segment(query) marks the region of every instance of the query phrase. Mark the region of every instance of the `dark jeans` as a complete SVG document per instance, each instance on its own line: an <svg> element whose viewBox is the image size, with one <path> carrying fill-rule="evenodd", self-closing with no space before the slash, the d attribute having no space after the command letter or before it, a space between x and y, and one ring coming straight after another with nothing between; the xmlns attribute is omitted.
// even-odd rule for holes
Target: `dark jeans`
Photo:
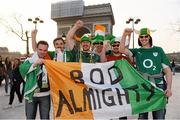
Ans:
<svg viewBox="0 0 180 120"><path fill-rule="evenodd" d="M152 113L153 119L161 119L161 120L165 119L165 117L166 109L160 109L162 110L154 111ZM139 118L137 119L148 119L148 112L146 113L141 113L139 114Z"/></svg>
<svg viewBox="0 0 180 120"><path fill-rule="evenodd" d="M165 108L160 110L154 111L152 111L153 120L154 119L161 119L161 120L165 119L166 109ZM139 118L137 119L148 119L148 112L144 113L140 113L139 115ZM164 84L160 84L156 85L156 86L164 90L166 90L166 85Z"/></svg>
<svg viewBox="0 0 180 120"><path fill-rule="evenodd" d="M14 83L11 88L10 95L10 99L9 103L11 106L12 102L13 104L14 96L15 91L18 97L19 102L22 103L23 96L22 95L20 92L20 84Z"/></svg>
<svg viewBox="0 0 180 120"><path fill-rule="evenodd" d="M1 74L0 76L0 87L2 83L2 82L4 78Z"/></svg>
<svg viewBox="0 0 180 120"><path fill-rule="evenodd" d="M50 95L46 96L40 97L33 97L33 98L32 102L28 103L27 99L25 102L26 118L27 119L34 119L36 118L36 114L38 105L39 105L40 119L49 119L49 115L51 104L50 99Z"/></svg>
<svg viewBox="0 0 180 120"><path fill-rule="evenodd" d="M120 117L119 120L127 120L127 117Z"/></svg>

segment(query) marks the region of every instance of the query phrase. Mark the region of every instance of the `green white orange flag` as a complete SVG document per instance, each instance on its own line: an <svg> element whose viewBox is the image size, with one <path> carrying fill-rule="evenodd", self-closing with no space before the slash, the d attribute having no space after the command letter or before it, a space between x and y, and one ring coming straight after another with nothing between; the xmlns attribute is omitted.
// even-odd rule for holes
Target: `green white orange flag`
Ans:
<svg viewBox="0 0 180 120"><path fill-rule="evenodd" d="M135 114L157 110L165 107L166 103L166 98L162 90L157 88L147 80L142 77L132 66L128 64L126 60L111 61L111 62L91 64L87 63L67 63L57 62L46 60L45 63L48 73L50 82L52 101L53 101L54 115L54 119L106 119L117 118L125 116L129 116Z"/></svg>

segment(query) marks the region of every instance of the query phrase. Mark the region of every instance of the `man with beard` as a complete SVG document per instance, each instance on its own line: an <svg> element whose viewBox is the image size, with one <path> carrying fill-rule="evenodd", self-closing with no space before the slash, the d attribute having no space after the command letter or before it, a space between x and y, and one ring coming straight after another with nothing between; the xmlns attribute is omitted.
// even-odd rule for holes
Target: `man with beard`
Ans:
<svg viewBox="0 0 180 120"><path fill-rule="evenodd" d="M121 53L119 49L120 43L119 39L121 38L116 38L115 36L111 35L110 35L105 38L108 40L110 40L111 50L107 51L106 53L106 57L107 61L119 60L124 59L126 59L132 66L132 62L131 59L128 59L130 58Z"/></svg>
<svg viewBox="0 0 180 120"><path fill-rule="evenodd" d="M72 55L73 56L71 60L73 61L71 62L76 62L93 63L100 62L100 58L98 54L92 53L91 48L91 40L88 34L85 34L81 37L80 42L80 49L75 48L75 40L73 39L74 37L75 32L80 28L84 26L83 25L84 23L80 20L78 20L70 30L69 30L66 38L67 42L67 47L70 51Z"/></svg>
<svg viewBox="0 0 180 120"><path fill-rule="evenodd" d="M104 42L104 36L97 34L99 35L96 35L93 39L93 53L95 53L100 56L101 63L102 62L106 62L106 58L105 54L107 46L107 42Z"/></svg>
<svg viewBox="0 0 180 120"><path fill-rule="evenodd" d="M55 49L55 51L48 51L48 52L45 57L45 59L50 59L56 61L66 62L70 61L71 56L70 52L65 49L65 42L62 37L58 37L53 40L53 44ZM36 28L34 31L33 29L31 33L32 41L32 47L34 52L35 52L37 48L36 49L37 44L36 40L37 32L38 32Z"/></svg>
<svg viewBox="0 0 180 120"><path fill-rule="evenodd" d="M119 48L120 44L120 38L116 38L116 37L110 34L108 35L107 35L105 39L109 41L108 43L111 45L111 50L107 51L106 54L106 61L111 61L125 59L132 65L132 61L126 56L120 52ZM119 120L126 120L127 119L126 115L125 117L120 117Z"/></svg>

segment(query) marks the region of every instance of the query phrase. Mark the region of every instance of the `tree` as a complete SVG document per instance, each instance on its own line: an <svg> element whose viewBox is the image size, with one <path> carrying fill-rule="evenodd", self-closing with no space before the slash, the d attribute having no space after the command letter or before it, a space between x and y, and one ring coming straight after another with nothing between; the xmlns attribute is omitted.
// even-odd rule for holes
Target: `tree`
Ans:
<svg viewBox="0 0 180 120"><path fill-rule="evenodd" d="M11 18L5 19L1 18L0 21L0 25L4 27L5 30L9 33L11 33L15 35L21 39L21 40L26 42L26 53L28 57L29 53L29 42L28 31L25 31L25 29L21 21L21 17L22 17L21 15L13 14L12 16L12 20Z"/></svg>

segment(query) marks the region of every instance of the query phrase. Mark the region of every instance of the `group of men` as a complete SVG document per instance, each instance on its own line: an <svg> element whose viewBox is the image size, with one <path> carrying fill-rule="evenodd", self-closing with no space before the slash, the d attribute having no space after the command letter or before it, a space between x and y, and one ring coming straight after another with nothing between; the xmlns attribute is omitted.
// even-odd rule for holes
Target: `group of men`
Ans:
<svg viewBox="0 0 180 120"><path fill-rule="evenodd" d="M128 28L124 30L121 39L121 43L119 38L118 42L115 37L111 35L105 37L100 34L96 34L92 39L88 34L84 34L81 38L79 47L76 46L76 42L74 39L75 32L80 28L84 26L84 22L79 19L69 31L68 31L66 39L66 44L61 37L54 39L53 43L56 51L48 51L49 44L45 41L39 41L37 44L36 41L37 30L32 30L32 42L33 50L35 51L31 58L29 58L20 66L20 70L21 74L26 80L25 91L24 89L25 103L26 115L27 119L35 119L36 117L37 106L39 105L41 119L49 119L50 106L51 106L49 82L48 80L48 76L44 63L43 65L44 59L49 59L57 61L66 62L79 62L90 63L105 62L115 60L126 59L133 66L134 64L133 57L135 57L136 66L138 71L147 78L153 79L157 85L157 87L163 87L166 96L169 97L172 95L171 90L171 85L172 77L170 69L170 65L168 60L163 51L162 48L153 46L152 43L152 39L150 35L150 30L147 28L141 29L139 35L138 42L141 47L140 49L128 49L125 45L126 38L130 39L131 34L133 30ZM153 115L154 118L164 119L165 115L165 107L163 110L155 111ZM147 118L147 113L143 113L138 116L142 119ZM162 82L164 81L162 73L165 73L167 86ZM153 74L157 74L160 76L153 78ZM110 45L111 49L109 51L108 49ZM126 119L127 117L121 118ZM142 73L147 73L145 75Z"/></svg>

